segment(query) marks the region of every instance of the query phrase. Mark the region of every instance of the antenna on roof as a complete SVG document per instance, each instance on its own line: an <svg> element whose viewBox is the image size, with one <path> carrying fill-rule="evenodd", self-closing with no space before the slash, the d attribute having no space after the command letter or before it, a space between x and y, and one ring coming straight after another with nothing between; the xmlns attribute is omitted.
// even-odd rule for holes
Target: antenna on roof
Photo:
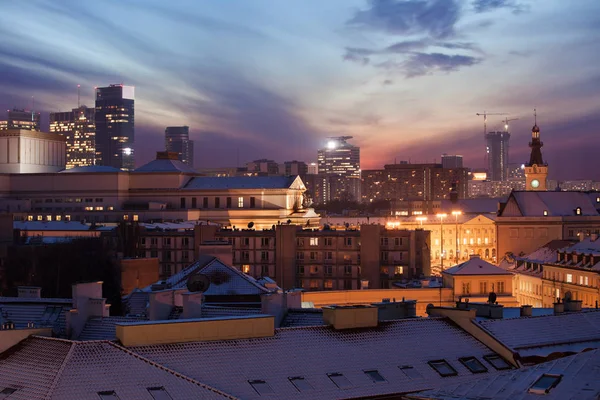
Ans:
<svg viewBox="0 0 600 400"><path fill-rule="evenodd" d="M77 88L78 104L78 109L80 106L80 86L78 83Z"/></svg>
<svg viewBox="0 0 600 400"><path fill-rule="evenodd" d="M186 285L189 292L206 292L210 285L210 280L208 276L201 274L193 274L188 280Z"/></svg>
<svg viewBox="0 0 600 400"><path fill-rule="evenodd" d="M537 112L535 107L534 110L534 125L537 125Z"/></svg>

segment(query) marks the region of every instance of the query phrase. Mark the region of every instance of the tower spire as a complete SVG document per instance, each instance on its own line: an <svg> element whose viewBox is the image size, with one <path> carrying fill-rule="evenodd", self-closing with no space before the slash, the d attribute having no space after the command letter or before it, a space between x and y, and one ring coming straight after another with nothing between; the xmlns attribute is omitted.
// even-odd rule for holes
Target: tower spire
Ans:
<svg viewBox="0 0 600 400"><path fill-rule="evenodd" d="M537 112L535 107L534 110L534 125L537 125Z"/></svg>

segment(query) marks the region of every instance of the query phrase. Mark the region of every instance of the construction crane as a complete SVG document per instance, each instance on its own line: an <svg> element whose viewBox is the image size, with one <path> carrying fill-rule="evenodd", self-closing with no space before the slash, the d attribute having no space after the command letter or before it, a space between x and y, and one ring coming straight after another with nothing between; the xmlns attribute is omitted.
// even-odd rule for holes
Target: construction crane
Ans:
<svg viewBox="0 0 600 400"><path fill-rule="evenodd" d="M505 118L504 122L505 122L504 126L505 132L508 132L509 124L508 124L510 121L519 120L519 118L513 118L511 119Z"/></svg>

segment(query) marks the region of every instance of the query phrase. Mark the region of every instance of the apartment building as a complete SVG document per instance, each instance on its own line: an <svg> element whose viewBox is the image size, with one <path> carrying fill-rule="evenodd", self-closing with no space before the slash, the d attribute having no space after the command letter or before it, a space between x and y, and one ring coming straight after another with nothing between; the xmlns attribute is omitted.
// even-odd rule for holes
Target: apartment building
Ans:
<svg viewBox="0 0 600 400"><path fill-rule="evenodd" d="M304 229L293 225L276 225L274 229L263 230L243 229L226 229L211 225L198 225L191 229L170 230L166 229L154 230L142 229L140 233L140 256L159 258L162 278L177 273L199 255L199 244L225 240L231 245L232 263L238 269L256 278L267 276L274 279L280 287L287 289L298 288L309 290L335 290L369 288L389 288L394 282L430 275L429 232L422 230L409 230L387 229L381 225L363 225L360 230L343 230Z"/></svg>

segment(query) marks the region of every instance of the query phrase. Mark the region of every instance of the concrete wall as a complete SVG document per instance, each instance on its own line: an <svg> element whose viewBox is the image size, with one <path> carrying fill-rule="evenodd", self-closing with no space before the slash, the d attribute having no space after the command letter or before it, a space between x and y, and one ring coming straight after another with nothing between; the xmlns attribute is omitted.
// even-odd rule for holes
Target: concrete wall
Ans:
<svg viewBox="0 0 600 400"><path fill-rule="evenodd" d="M151 285L159 280L159 258L138 258L136 259L120 259L122 295L127 295L136 288L142 288Z"/></svg>
<svg viewBox="0 0 600 400"><path fill-rule="evenodd" d="M0 330L0 354L6 350L20 342L25 339L31 335L44 336L52 337L52 328L30 328L26 329L20 329L4 330Z"/></svg>
<svg viewBox="0 0 600 400"><path fill-rule="evenodd" d="M222 319L186 320L163 321L154 323L148 322L120 324L116 324L116 336L125 347L201 341L224 340L269 337L274 335L274 317L258 315L245 317L234 317Z"/></svg>

